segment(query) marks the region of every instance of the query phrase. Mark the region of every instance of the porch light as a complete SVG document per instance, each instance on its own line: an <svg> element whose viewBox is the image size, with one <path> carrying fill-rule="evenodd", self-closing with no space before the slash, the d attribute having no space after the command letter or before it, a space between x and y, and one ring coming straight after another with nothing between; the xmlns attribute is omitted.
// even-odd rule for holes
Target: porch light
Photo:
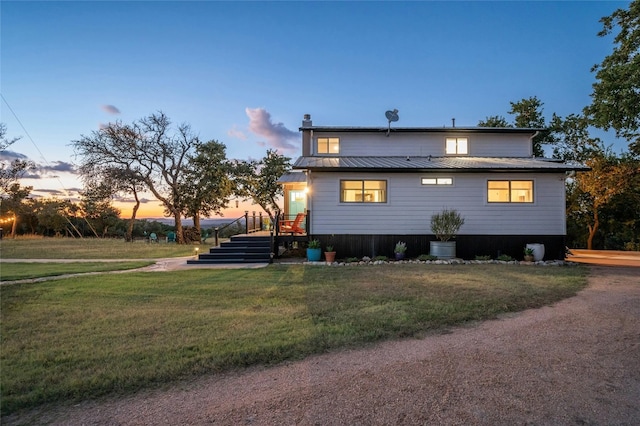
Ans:
<svg viewBox="0 0 640 426"><path fill-rule="evenodd" d="M310 192L310 188L308 186L304 188L303 192L306 194L308 194Z"/></svg>

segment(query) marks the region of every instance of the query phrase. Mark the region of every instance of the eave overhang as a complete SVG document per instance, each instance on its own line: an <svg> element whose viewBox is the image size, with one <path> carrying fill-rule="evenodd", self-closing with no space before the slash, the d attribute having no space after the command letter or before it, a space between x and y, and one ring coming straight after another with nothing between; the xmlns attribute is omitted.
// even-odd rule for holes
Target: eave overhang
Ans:
<svg viewBox="0 0 640 426"><path fill-rule="evenodd" d="M396 156L384 157L380 156L370 157L313 157L299 157L292 167L298 170L304 170L330 172L355 172L359 171L397 173L418 172L466 172L470 173L487 172L520 172L557 173L573 171L587 171L591 169L581 164L570 164L559 160L540 158L468 157L446 157Z"/></svg>
<svg viewBox="0 0 640 426"><path fill-rule="evenodd" d="M470 133L515 134L534 134L545 129L531 128L507 128L485 127L391 127L390 129L386 127L369 127L347 126L308 126L299 128L300 131L311 130L315 132L339 133L388 133L447 133L451 134L460 133Z"/></svg>

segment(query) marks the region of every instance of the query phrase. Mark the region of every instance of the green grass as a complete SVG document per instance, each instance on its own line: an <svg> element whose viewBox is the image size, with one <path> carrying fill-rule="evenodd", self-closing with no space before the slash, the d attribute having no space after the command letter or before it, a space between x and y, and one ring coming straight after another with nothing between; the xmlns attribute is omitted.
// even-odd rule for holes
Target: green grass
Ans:
<svg viewBox="0 0 640 426"><path fill-rule="evenodd" d="M8 281L37 278L70 274L124 270L139 268L153 264L153 261L136 261L134 262L91 262L51 263L33 263L29 262L21 263L10 263L4 262L0 263L0 281Z"/></svg>
<svg viewBox="0 0 640 426"><path fill-rule="evenodd" d="M143 259L189 256L194 254L196 246L201 253L207 251L213 244L191 245L180 245L172 243L147 243L143 241L128 243L121 239L108 239L86 238L81 239L65 238L26 238L11 239L5 238L0 241L0 251L2 258L8 259Z"/></svg>
<svg viewBox="0 0 640 426"><path fill-rule="evenodd" d="M586 285L585 269L578 267L537 268L502 265L412 265L408 264L334 268L297 265L273 265L262 269L200 270L154 273L130 273L78 277L35 284L0 286L1 312L1 409L3 415L49 403L66 403L108 395L121 395L191 377L259 364L269 365L339 348L356 346L382 340L418 336L464 322L493 318L500 314L549 304L574 294Z"/></svg>

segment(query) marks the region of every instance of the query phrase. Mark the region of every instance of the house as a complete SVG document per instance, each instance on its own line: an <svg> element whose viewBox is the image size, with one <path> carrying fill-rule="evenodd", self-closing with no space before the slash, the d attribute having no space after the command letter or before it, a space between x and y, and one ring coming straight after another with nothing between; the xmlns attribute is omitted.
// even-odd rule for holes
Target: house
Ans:
<svg viewBox="0 0 640 426"><path fill-rule="evenodd" d="M305 115L300 130L302 134L302 154L293 165L293 172L280 180L285 190L284 214L291 217L302 211L307 212L306 229L308 238L319 239L324 246L332 244L340 257L392 256L395 243L400 240L407 243L407 257L429 253L429 241L436 239L430 229L430 216L447 208L460 212L465 222L456 238L458 258L472 259L479 255L522 257L523 249L528 243L540 243L545 245L545 259L564 259L566 226L565 213L565 179L573 173L589 169L551 159L533 157L532 139L537 133L538 129L465 127L390 127L367 127L313 126L310 115Z"/></svg>

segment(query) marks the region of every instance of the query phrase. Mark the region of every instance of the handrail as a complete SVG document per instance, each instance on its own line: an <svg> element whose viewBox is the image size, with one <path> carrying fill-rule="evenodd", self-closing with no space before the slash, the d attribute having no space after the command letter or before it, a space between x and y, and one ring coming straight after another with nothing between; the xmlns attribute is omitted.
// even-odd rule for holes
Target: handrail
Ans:
<svg viewBox="0 0 640 426"><path fill-rule="evenodd" d="M256 212L254 211L251 218L251 227L250 222L249 212L246 210L244 215L225 225L221 227L214 227L214 238L215 246L219 246L219 232L230 226L241 222L243 219L245 223L245 233L247 234L260 231L262 229L263 221L263 217L261 211L256 219ZM258 219L258 221L255 220Z"/></svg>

